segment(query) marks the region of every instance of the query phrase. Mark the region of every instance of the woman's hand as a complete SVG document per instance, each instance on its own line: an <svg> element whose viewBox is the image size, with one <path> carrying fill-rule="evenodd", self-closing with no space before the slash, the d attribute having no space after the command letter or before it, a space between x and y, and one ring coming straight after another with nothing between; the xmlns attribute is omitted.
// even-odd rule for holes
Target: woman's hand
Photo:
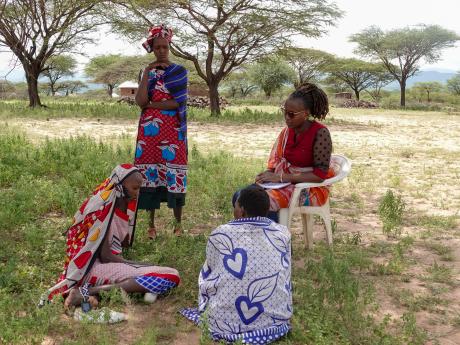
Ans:
<svg viewBox="0 0 460 345"><path fill-rule="evenodd" d="M155 68L160 67L164 68L165 70L168 66L169 68L169 64L164 62L153 62L149 64L145 69L147 72Z"/></svg>
<svg viewBox="0 0 460 345"><path fill-rule="evenodd" d="M266 171L256 176L255 182L257 183L272 182L280 182L281 180L280 175L276 173L270 171Z"/></svg>

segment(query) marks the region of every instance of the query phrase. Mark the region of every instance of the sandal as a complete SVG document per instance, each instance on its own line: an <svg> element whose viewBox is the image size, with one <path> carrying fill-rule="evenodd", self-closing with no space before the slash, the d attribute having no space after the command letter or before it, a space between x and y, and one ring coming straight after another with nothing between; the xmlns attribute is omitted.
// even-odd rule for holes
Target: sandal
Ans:
<svg viewBox="0 0 460 345"><path fill-rule="evenodd" d="M89 284L87 283L82 286L78 288L81 295L82 295L83 299L82 303L81 304L81 309L83 313L85 313L89 312L92 308L92 306L90 302L89 301Z"/></svg>
<svg viewBox="0 0 460 345"><path fill-rule="evenodd" d="M148 238L152 240L155 240L157 236L156 228L154 227L150 227L148 230Z"/></svg>
<svg viewBox="0 0 460 345"><path fill-rule="evenodd" d="M175 236L179 237L180 236L183 234L182 228L179 224L178 226L176 226L173 232Z"/></svg>
<svg viewBox="0 0 460 345"><path fill-rule="evenodd" d="M89 284L85 284L82 286L77 288L73 288L71 292L75 290L82 296L82 300L80 304L82 312L86 313L98 306L98 301L96 297L89 295ZM64 311L68 316L72 316L75 312L76 306L75 304L67 304L67 299L69 295L64 303Z"/></svg>

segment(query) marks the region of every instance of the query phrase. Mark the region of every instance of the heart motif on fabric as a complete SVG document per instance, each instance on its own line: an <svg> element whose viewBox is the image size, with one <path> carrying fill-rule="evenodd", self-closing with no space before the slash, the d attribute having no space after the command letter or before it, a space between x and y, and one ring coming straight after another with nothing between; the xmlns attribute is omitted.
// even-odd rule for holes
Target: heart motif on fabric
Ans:
<svg viewBox="0 0 460 345"><path fill-rule="evenodd" d="M255 321L264 311L263 305L259 302L251 303L250 299L246 296L239 296L235 301L235 306L240 318L246 326Z"/></svg>
<svg viewBox="0 0 460 345"><path fill-rule="evenodd" d="M235 248L231 255L225 255L223 261L225 269L231 274L237 278L241 280L244 276L247 264L247 254L245 250L241 248Z"/></svg>

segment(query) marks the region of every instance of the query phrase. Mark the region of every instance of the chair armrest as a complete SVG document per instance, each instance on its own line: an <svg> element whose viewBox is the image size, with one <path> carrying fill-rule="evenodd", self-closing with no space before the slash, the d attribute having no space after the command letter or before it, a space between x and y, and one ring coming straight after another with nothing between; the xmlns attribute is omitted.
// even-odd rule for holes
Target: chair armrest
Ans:
<svg viewBox="0 0 460 345"><path fill-rule="evenodd" d="M299 183L295 184L295 188L298 189L304 189L309 188L326 186L330 185L330 182L327 180L322 181L324 182L318 183L309 182L303 183Z"/></svg>

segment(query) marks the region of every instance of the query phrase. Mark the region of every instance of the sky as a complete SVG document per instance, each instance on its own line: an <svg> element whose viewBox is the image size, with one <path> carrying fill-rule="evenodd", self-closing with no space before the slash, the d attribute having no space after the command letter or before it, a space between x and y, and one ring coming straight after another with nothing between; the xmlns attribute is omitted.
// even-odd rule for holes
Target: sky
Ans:
<svg viewBox="0 0 460 345"><path fill-rule="evenodd" d="M387 0L383 1L369 0L335 0L335 2L344 13L343 17L337 21L336 27L331 27L327 34L317 39L305 38L296 38L294 43L299 46L318 49L343 57L352 57L355 45L348 41L350 35L370 26L375 25L386 30L421 24L437 24L454 31L460 35L460 22L458 13L460 13L460 0L437 0L433 2L425 0ZM78 56L80 72L89 58L98 55L113 53L118 53L128 55L143 54L144 52L140 42L132 44L115 35L111 34L106 29L93 34L99 41L97 45L88 45L84 50L87 56ZM440 61L434 64L429 65L422 63L422 70L455 71L460 70L460 41L455 47L445 50ZM0 53L0 78L4 77L6 71L10 69L11 55L6 53ZM16 81L22 77L22 68L18 67L16 71L10 75L8 79Z"/></svg>

